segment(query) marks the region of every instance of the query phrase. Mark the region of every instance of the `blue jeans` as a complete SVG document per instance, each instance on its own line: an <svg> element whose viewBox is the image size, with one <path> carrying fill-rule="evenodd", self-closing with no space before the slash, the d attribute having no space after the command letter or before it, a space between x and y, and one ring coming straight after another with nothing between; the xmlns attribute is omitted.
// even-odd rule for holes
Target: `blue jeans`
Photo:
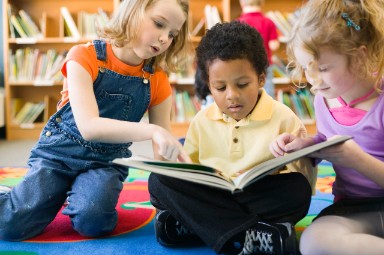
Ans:
<svg viewBox="0 0 384 255"><path fill-rule="evenodd" d="M41 134L38 142L31 152L28 164L30 168L23 181L13 188L11 192L0 196L0 239L16 241L27 239L40 234L44 229L55 217L68 196L69 205L63 210L63 214L68 215L75 230L84 236L91 237L101 236L110 232L115 228L117 221L116 203L123 186L122 183L128 175L127 168L113 165L109 162L116 158L132 156L129 149L130 143L109 144L105 143L91 142L84 140L78 129L71 109L70 101L49 119ZM143 84L143 77L127 76L105 68L100 68L97 78L94 83L94 93L98 106L100 117L132 122L139 122L148 108L150 99L150 84ZM94 44L98 62L103 67L102 62L107 60L106 52L106 42L95 39ZM148 72L154 73L150 62L142 68Z"/></svg>
<svg viewBox="0 0 384 255"><path fill-rule="evenodd" d="M68 195L70 204L63 210L63 214L68 215L71 219L74 229L84 236L94 237L106 234L115 228L117 221L117 213L115 209L119 195L122 189L122 183L128 174L127 169L116 167L102 161L105 156L86 147L78 146L77 142L67 137L48 124L42 132L51 132L49 140L41 139L33 149L29 161L30 168L22 182L14 187L10 193L0 195L0 239L15 241L27 239L39 235L55 217L61 208ZM116 152L115 156L122 155ZM114 158L113 154L108 157Z"/></svg>

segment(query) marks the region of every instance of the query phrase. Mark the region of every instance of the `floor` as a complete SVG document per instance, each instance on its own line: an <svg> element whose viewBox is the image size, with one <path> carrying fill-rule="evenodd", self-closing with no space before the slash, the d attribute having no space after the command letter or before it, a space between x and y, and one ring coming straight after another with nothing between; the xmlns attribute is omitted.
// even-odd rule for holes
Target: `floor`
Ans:
<svg viewBox="0 0 384 255"><path fill-rule="evenodd" d="M27 166L28 156L29 158L30 151L36 142L36 140L18 140L14 141L0 140L0 167L22 167ZM136 142L131 146L131 150L134 155L142 155L150 157L153 157L151 141L145 141L143 142Z"/></svg>

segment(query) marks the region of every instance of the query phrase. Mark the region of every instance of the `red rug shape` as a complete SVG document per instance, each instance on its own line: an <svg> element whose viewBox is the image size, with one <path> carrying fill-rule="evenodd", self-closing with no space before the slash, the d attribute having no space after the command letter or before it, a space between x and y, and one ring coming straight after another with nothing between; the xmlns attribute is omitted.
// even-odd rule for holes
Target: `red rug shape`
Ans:
<svg viewBox="0 0 384 255"><path fill-rule="evenodd" d="M128 183L124 183L124 187L119 198L117 207L116 208L118 212L118 221L117 226L113 232L105 237L115 236L130 232L148 224L153 218L155 214L155 209L146 209L140 208L126 209L122 207L123 204L129 202L144 202L149 200L149 195L147 187L147 182L139 182ZM63 215L60 210L53 222L49 224L42 234L26 241L27 242L72 242L88 240L92 240L92 238L86 238L78 234L72 227L69 216Z"/></svg>

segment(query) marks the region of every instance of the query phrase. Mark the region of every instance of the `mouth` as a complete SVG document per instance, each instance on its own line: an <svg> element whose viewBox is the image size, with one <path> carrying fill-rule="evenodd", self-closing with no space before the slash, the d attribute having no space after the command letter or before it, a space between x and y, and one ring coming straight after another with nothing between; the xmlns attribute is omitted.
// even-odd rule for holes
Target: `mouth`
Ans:
<svg viewBox="0 0 384 255"><path fill-rule="evenodd" d="M151 46L153 52L155 53L159 53L160 49L159 47L155 46Z"/></svg>
<svg viewBox="0 0 384 255"><path fill-rule="evenodd" d="M233 113L236 113L241 111L243 107L242 105L230 105L228 108L229 111Z"/></svg>

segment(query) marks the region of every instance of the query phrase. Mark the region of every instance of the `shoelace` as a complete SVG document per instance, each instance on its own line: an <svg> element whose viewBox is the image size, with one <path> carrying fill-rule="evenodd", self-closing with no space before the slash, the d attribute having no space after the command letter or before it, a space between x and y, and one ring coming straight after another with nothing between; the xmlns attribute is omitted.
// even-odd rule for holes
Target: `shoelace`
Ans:
<svg viewBox="0 0 384 255"><path fill-rule="evenodd" d="M181 225L179 221L176 221L175 227L177 235L179 236L183 236L192 234L192 232L182 225Z"/></svg>
<svg viewBox="0 0 384 255"><path fill-rule="evenodd" d="M272 234L264 232L247 230L246 232L246 236L244 246L242 252L238 255L242 255L251 254L257 252L261 252L269 254L273 254L274 249L273 244L272 238ZM256 242L259 242L259 245L256 244Z"/></svg>

